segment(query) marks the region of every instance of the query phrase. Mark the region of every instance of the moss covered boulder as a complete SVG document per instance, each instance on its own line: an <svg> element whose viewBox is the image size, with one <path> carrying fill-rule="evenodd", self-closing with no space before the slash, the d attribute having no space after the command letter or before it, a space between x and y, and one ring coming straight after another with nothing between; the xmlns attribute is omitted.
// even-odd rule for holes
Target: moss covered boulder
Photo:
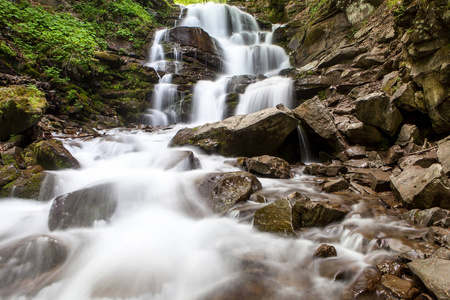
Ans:
<svg viewBox="0 0 450 300"><path fill-rule="evenodd" d="M295 236L292 220L292 207L290 203L287 199L280 199L262 208L258 209L255 213L254 222L253 226L260 231L273 233L278 234L284 236Z"/></svg>
<svg viewBox="0 0 450 300"><path fill-rule="evenodd" d="M45 172L41 172L37 174L29 175L18 178L4 186L0 191L0 197L12 197L26 199L32 199L46 201L51 198L52 191L49 189L45 190L41 190L42 187L45 180L51 176Z"/></svg>
<svg viewBox="0 0 450 300"><path fill-rule="evenodd" d="M14 85L12 86L0 88L0 141L8 140L11 135L20 133L37 124L44 113L48 105L44 93L39 90L33 85Z"/></svg>
<svg viewBox="0 0 450 300"><path fill-rule="evenodd" d="M80 166L79 162L72 156L68 150L64 148L63 144L59 141L55 140L47 140L45 141L41 141L36 143L31 146L33 156L36 160L36 162L47 170L54 170L70 168L79 168Z"/></svg>

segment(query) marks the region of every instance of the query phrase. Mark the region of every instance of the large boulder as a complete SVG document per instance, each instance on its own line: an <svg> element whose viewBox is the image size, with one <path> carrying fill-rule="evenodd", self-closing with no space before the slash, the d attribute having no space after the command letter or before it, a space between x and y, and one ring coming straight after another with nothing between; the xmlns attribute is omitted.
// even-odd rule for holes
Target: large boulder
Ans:
<svg viewBox="0 0 450 300"><path fill-rule="evenodd" d="M197 186L199 193L206 199L207 203L212 210L217 213L221 213L225 212L237 202L249 200L251 194L262 188L262 186L258 179L253 174L246 172L229 172L227 173L214 173L206 176L198 181Z"/></svg>
<svg viewBox="0 0 450 300"><path fill-rule="evenodd" d="M53 177L45 172L40 172L36 174L25 175L13 181L2 188L0 192L0 196L5 197L11 197L27 199L32 199L46 201L51 198L52 191L48 190L42 188L42 184Z"/></svg>
<svg viewBox="0 0 450 300"><path fill-rule="evenodd" d="M386 144L388 143L387 139L381 134L377 128L371 125L360 122L356 122L347 125L345 129L347 136L349 142L353 144L365 145L370 146L376 146Z"/></svg>
<svg viewBox="0 0 450 300"><path fill-rule="evenodd" d="M407 168L399 175L395 177L391 177L391 185L395 196L404 203L410 209L414 208L425 209L433 207L450 208L450 186L448 178L446 177L440 164L434 164L426 169L415 166Z"/></svg>
<svg viewBox="0 0 450 300"><path fill-rule="evenodd" d="M117 205L117 194L116 196L114 185L110 183L104 183L69 193L55 198L51 207L49 214L48 225L50 230L60 230L77 227L92 227L96 221L104 220L108 221L115 212Z"/></svg>
<svg viewBox="0 0 450 300"><path fill-rule="evenodd" d="M297 129L299 124L298 120L284 112L275 108L271 108L250 114L231 117L219 122L208 124L194 128L186 128L179 131L170 142L169 146L188 145L193 145L199 147L209 153L217 153L227 156L243 156L250 157L262 155L270 155L277 154L277 151L286 139L290 133Z"/></svg>
<svg viewBox="0 0 450 300"><path fill-rule="evenodd" d="M194 58L202 63L206 66L219 71L222 65L221 54L221 49L219 43L214 39L210 37L202 28L196 27L179 26L168 30L166 37L166 42L171 43L176 43L182 52L184 56Z"/></svg>
<svg viewBox="0 0 450 300"><path fill-rule="evenodd" d="M309 100L308 100L293 110L295 116L301 120L302 124L306 124L312 131L322 138L326 140L333 149L338 152L342 151L346 148L340 141L338 137L338 133L333 117L327 109L319 99L318 97L315 97Z"/></svg>
<svg viewBox="0 0 450 300"><path fill-rule="evenodd" d="M357 99L356 102L356 117L362 122L376 127L391 136L395 135L400 125L403 121L403 118L400 112L392 101L383 92L375 92Z"/></svg>
<svg viewBox="0 0 450 300"><path fill-rule="evenodd" d="M15 86L4 87L0 88L0 141L8 140L11 135L20 133L37 124L43 115L48 105L44 93L38 90L35 86L29 85L19 85Z"/></svg>
<svg viewBox="0 0 450 300"><path fill-rule="evenodd" d="M250 158L241 158L237 161L242 164L246 168L248 172L252 172L269 177L276 178L283 178L281 179L291 178L290 167L289 163L284 160L280 158L266 155Z"/></svg>
<svg viewBox="0 0 450 300"><path fill-rule="evenodd" d="M79 168L80 164L70 153L63 145L60 141L54 140L45 140L33 144L31 147L33 155L37 162L39 164L47 170L56 170L68 168Z"/></svg>
<svg viewBox="0 0 450 300"><path fill-rule="evenodd" d="M443 209L438 207L434 207L429 209L424 210L414 209L407 212L403 214L403 218L404 218L417 224L424 226L440 226L445 228L450 227L450 210Z"/></svg>
<svg viewBox="0 0 450 300"><path fill-rule="evenodd" d="M264 232L268 232L278 234L284 236L294 236L294 230L292 222L292 207L290 203L287 199L280 199L262 208L258 209L255 213L253 227L259 230Z"/></svg>
<svg viewBox="0 0 450 300"><path fill-rule="evenodd" d="M6 298L14 293L22 292L24 293L35 292L52 282L51 279L55 277L55 273L64 262L69 254L66 246L62 241L58 240L54 237L44 236L34 236L23 239L0 249L1 264L0 267L0 296Z"/></svg>
<svg viewBox="0 0 450 300"><path fill-rule="evenodd" d="M449 299L450 275L450 260L431 258L421 260L419 259L408 263L408 266L417 280L421 283L439 300Z"/></svg>

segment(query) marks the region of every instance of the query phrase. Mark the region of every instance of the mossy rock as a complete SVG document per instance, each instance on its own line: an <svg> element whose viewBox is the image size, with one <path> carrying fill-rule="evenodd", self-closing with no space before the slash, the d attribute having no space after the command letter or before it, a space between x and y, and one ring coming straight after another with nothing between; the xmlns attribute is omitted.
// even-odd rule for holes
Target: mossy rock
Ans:
<svg viewBox="0 0 450 300"><path fill-rule="evenodd" d="M258 209L255 213L254 223L253 227L259 230L259 231L268 232L290 237L295 235L292 222L292 209L291 205L287 199L280 199L262 208Z"/></svg>
<svg viewBox="0 0 450 300"><path fill-rule="evenodd" d="M0 187L4 186L18 178L20 176L20 172L19 171L14 165L15 164L8 164L10 165L0 166Z"/></svg>
<svg viewBox="0 0 450 300"><path fill-rule="evenodd" d="M22 132L37 124L43 115L48 105L44 93L39 90L33 85L14 85L12 86L0 88L0 141L7 140L13 134L17 134Z"/></svg>
<svg viewBox="0 0 450 300"><path fill-rule="evenodd" d="M5 186L0 190L0 197L12 197L28 199L32 199L49 200L50 198L48 193L44 193L47 195L41 195L41 187L48 174L42 172L31 176L23 177L17 179L11 182Z"/></svg>
<svg viewBox="0 0 450 300"><path fill-rule="evenodd" d="M56 140L50 140L46 141L41 141L34 144L31 147L33 155L37 162L39 164L47 170L56 170L70 168L79 168L80 166L79 162L73 157L67 149L65 149L61 142Z"/></svg>

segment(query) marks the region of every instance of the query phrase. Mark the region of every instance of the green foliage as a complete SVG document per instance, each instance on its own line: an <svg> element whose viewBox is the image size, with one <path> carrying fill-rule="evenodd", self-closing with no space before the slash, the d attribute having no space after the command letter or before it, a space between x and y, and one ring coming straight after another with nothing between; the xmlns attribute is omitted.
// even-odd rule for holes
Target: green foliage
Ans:
<svg viewBox="0 0 450 300"><path fill-rule="evenodd" d="M17 47L23 52L24 56L32 60L38 60L51 59L63 65L80 65L86 69L92 58L94 51L99 47L98 40L94 29L89 23L85 23L75 18L71 15L67 13L58 13L47 11L42 6L32 6L28 1L22 1L17 4L4 0L0 0L0 15L2 15L0 22L4 27L9 28L13 36L12 40Z"/></svg>
<svg viewBox="0 0 450 300"><path fill-rule="evenodd" d="M103 0L96 1L92 0L83 0L74 5L74 10L84 19L89 22L99 35L104 38L114 37L132 42L139 42L139 46L142 44L141 40L145 38L151 28L157 24L153 17L141 6L132 0L117 0L113 1Z"/></svg>
<svg viewBox="0 0 450 300"><path fill-rule="evenodd" d="M0 42L0 52L5 54L10 57L16 57L16 53L10 48L5 44L2 42Z"/></svg>
<svg viewBox="0 0 450 300"><path fill-rule="evenodd" d="M65 77L61 77L62 70L56 67L52 67L44 66L44 76L49 80L57 84L61 84L63 85L67 84L70 80L69 78Z"/></svg>
<svg viewBox="0 0 450 300"><path fill-rule="evenodd" d="M403 15L406 11L406 7L403 5L403 1L401 0L388 0L387 7L388 5L388 9L392 11L394 15L399 16Z"/></svg>
<svg viewBox="0 0 450 300"><path fill-rule="evenodd" d="M320 13L320 12L330 0L314 0L316 1L311 4L310 3L309 10L310 18L313 19L317 18Z"/></svg>

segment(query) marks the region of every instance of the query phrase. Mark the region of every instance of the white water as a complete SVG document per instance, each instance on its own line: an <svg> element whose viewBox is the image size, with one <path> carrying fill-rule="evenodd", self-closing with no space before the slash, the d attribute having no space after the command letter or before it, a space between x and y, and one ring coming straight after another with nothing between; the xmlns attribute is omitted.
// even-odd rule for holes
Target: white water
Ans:
<svg viewBox="0 0 450 300"><path fill-rule="evenodd" d="M0 201L0 249L25 237L45 234L60 241L69 251L68 257L63 266L53 272L58 275L48 280L49 284L37 290L30 299L59 299L63 300L104 299L199 299L223 285L232 287L233 279L246 274L241 268L242 262L249 259L270 269L270 278L281 284L276 299L284 299L283 295L294 295L296 299L334 299L348 281L335 281L319 275L321 266L326 263L341 264L353 271L354 276L377 257L384 256L386 252L375 247L369 248L362 243L363 237L358 231L374 230L376 235L383 231L377 224L377 218L361 218L358 210L364 207L355 207L355 212L342 225L312 230L299 239L287 239L255 232L249 223L240 223L237 219L216 216L212 214L196 191L194 182L202 175L218 171L234 171L239 170L224 162L225 158L218 156L207 156L194 149L195 154L200 160L203 169L189 171L183 161L174 165L174 160L181 149L167 149L166 145L176 130L156 133L132 133L108 132L108 136L87 141L67 141L66 146L82 164L82 169L53 172L57 179L54 192L56 196L104 182L114 182L118 204L117 211L109 222L100 221L93 227L50 232L46 224L51 201L46 203L12 199ZM300 177L288 180L260 179L271 202L296 190L308 195L318 195L314 188ZM312 253L324 241L336 246L338 258L312 260ZM39 255L30 250L27 257L39 262ZM20 268L20 261L9 261L2 267L7 269L11 263ZM390 219L380 222L388 229ZM249 202L250 207L258 208L262 205ZM397 231L407 228L397 225ZM272 200L270 195L277 195Z"/></svg>

